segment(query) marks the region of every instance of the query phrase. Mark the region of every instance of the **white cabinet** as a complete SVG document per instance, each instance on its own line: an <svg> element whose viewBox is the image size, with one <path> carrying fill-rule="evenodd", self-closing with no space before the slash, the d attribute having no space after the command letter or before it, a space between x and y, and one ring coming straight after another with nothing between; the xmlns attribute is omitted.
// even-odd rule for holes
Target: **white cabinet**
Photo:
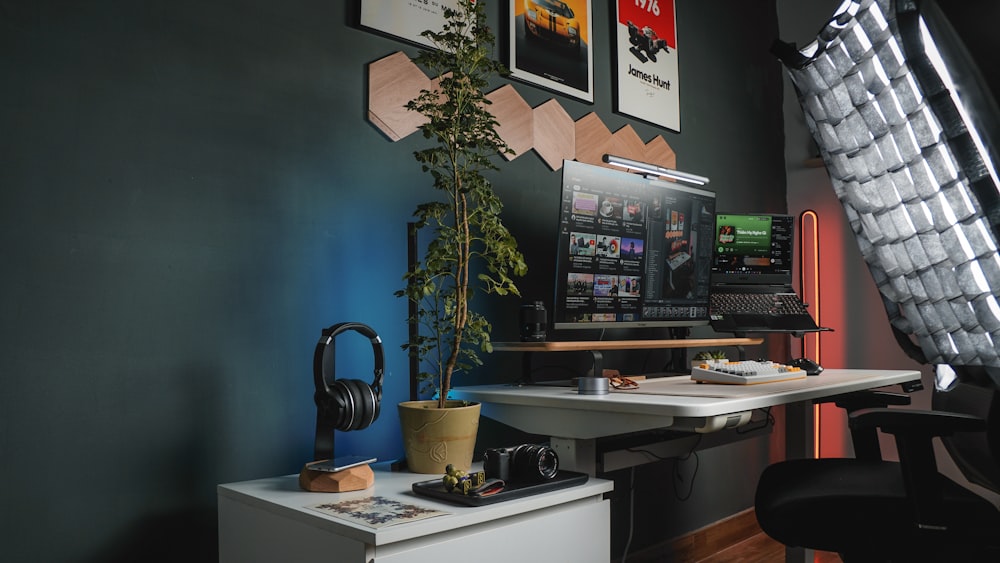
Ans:
<svg viewBox="0 0 1000 563"><path fill-rule="evenodd" d="M434 476L375 470L375 485L368 490L345 493L313 493L300 490L295 475L218 486L220 559L221 563L284 562L406 563L454 561L475 561L479 563L519 563L529 561L609 562L610 558L610 507L603 495L613 489L610 481L592 478L582 485L479 507L460 506L413 494L411 484ZM312 510L311 506L365 496L380 496L408 504L445 511L445 515L374 529Z"/></svg>

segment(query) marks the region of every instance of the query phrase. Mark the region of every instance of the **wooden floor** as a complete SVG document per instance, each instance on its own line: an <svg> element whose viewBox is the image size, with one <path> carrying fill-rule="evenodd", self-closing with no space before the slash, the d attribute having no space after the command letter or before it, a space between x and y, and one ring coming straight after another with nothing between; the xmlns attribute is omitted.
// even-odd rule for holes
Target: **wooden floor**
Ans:
<svg viewBox="0 0 1000 563"><path fill-rule="evenodd" d="M761 531L752 508L680 537L667 540L638 552L628 554L627 563L785 563L785 546L771 538ZM842 563L840 557L835 553L816 551L813 563ZM620 559L615 558L613 563L621 563Z"/></svg>
<svg viewBox="0 0 1000 563"><path fill-rule="evenodd" d="M721 551L694 563L783 563L785 559L785 546L779 543L762 533L760 533ZM814 563L841 563L839 556L834 553L816 551Z"/></svg>

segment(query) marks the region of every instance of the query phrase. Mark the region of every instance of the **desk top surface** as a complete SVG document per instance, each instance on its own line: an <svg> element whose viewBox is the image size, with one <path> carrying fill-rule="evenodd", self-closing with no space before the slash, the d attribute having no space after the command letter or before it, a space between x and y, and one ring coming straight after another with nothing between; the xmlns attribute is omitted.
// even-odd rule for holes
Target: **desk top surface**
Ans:
<svg viewBox="0 0 1000 563"><path fill-rule="evenodd" d="M224 498L326 529L343 536L374 545L382 545L452 530L458 527L468 526L592 497L597 498L613 489L613 482L591 477L586 483L572 487L479 507L471 507L448 503L412 493L412 483L434 479L439 476L404 472L391 472L382 463L373 465L375 472L375 484L369 489L340 493L305 492L298 486L298 475L292 475L219 485L216 490L220 498ZM318 505L362 500L368 497L378 497L421 508L440 511L445 514L424 519L376 528L326 514L313 509Z"/></svg>
<svg viewBox="0 0 1000 563"><path fill-rule="evenodd" d="M496 385L463 387L452 390L455 398L492 404L642 415L678 417L707 417L826 397L868 389L904 383L920 379L921 373L915 370L867 370L827 369L822 374L798 380L750 385L697 384L687 376L656 378L640 382L640 388L633 390L613 390L607 395L580 395L575 387L562 387L543 385Z"/></svg>
<svg viewBox="0 0 1000 563"><path fill-rule="evenodd" d="M827 369L820 375L797 380L750 385L697 384L687 376L656 378L640 382L639 388L634 390L614 390L604 395L580 395L575 387L493 385L452 389L454 398L481 402L483 415L527 432L565 438L589 439L660 428L690 429L706 428L710 418L713 426L727 422L731 415L783 404L794 403L919 380L921 372L913 370L855 370Z"/></svg>

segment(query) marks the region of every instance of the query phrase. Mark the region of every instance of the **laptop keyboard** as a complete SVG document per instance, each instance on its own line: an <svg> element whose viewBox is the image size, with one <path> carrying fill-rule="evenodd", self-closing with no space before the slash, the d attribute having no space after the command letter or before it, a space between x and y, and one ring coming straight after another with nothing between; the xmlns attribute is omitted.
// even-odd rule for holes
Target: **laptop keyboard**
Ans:
<svg viewBox="0 0 1000 563"><path fill-rule="evenodd" d="M711 307L713 314L731 315L736 314L789 315L808 314L806 307L796 293L764 293L716 292L711 295Z"/></svg>

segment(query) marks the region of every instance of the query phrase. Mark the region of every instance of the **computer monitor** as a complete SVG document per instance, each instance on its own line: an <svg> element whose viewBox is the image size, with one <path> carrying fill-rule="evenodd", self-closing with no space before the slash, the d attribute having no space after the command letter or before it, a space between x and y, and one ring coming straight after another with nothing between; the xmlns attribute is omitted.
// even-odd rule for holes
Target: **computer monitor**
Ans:
<svg viewBox="0 0 1000 563"><path fill-rule="evenodd" d="M694 326L708 324L708 302L715 222L715 193L704 189L685 186L628 172L566 160L563 165L561 201L558 229L557 260L552 327L558 329L625 328Z"/></svg>
<svg viewBox="0 0 1000 563"><path fill-rule="evenodd" d="M713 283L738 283L751 282L765 284L790 284L792 280L794 227L794 219L791 215L777 214L736 214L719 212L715 218L714 258L711 277Z"/></svg>

